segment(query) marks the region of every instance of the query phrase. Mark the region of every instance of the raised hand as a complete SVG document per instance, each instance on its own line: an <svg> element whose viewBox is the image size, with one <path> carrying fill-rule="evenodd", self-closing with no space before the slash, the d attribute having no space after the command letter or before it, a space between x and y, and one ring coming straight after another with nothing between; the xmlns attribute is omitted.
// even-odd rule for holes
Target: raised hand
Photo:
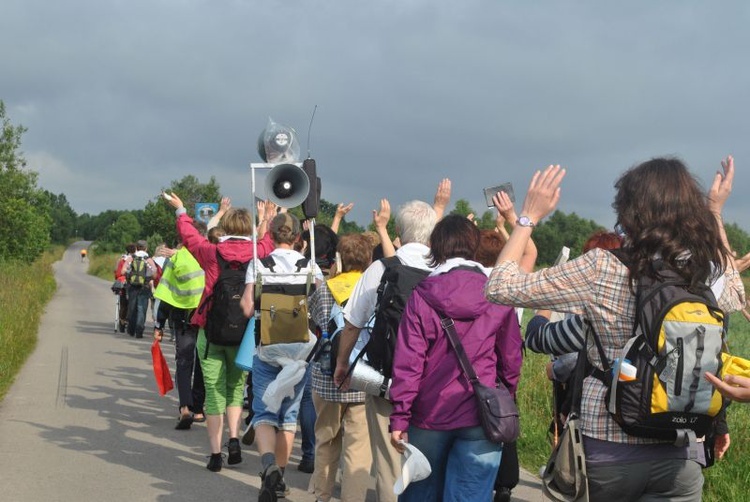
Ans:
<svg viewBox="0 0 750 502"><path fill-rule="evenodd" d="M354 205L354 203L350 203L346 205L342 204L344 203L339 203L337 206L335 215L340 218L342 218L347 214L350 212Z"/></svg>
<svg viewBox="0 0 750 502"><path fill-rule="evenodd" d="M390 205L388 200L384 198L380 200L380 210L372 210L373 218L373 223L376 228L386 228L391 215L391 210Z"/></svg>
<svg viewBox="0 0 750 502"><path fill-rule="evenodd" d="M721 161L722 171L717 171L708 193L709 205L710 210L715 214L720 215L724 205L732 190L734 174L734 164L733 157L730 155Z"/></svg>
<svg viewBox="0 0 750 502"><path fill-rule="evenodd" d="M543 171L537 171L532 178L526 197L524 201L521 215L528 216L535 224L553 211L559 202L561 189L560 185L566 172L560 165L550 165Z"/></svg>
<svg viewBox="0 0 750 502"><path fill-rule="evenodd" d="M442 219L444 213L450 201L451 191L451 180L447 178L443 178L439 183L434 199L433 208L437 215L437 220Z"/></svg>
<svg viewBox="0 0 750 502"><path fill-rule="evenodd" d="M498 212L498 216L496 218L496 228L501 229L506 220L512 227L516 224L517 217L513 203L506 192L500 191L493 196L493 203Z"/></svg>
<svg viewBox="0 0 750 502"><path fill-rule="evenodd" d="M165 198L170 205L176 209L180 209L184 207L184 205L180 198L173 192L169 193L169 197L165 197Z"/></svg>
<svg viewBox="0 0 750 502"><path fill-rule="evenodd" d="M225 214L231 207L231 199L228 197L223 197L220 202L220 207L219 211L223 214Z"/></svg>

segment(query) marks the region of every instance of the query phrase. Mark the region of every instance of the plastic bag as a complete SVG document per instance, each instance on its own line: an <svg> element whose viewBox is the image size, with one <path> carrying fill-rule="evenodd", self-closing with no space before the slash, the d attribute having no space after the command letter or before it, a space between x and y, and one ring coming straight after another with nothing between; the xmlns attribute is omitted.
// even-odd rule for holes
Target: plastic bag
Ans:
<svg viewBox="0 0 750 502"><path fill-rule="evenodd" d="M316 345L316 337L312 335L307 343L278 344L258 347L257 355L261 361L283 368L276 377L268 386L262 397L262 401L270 412L275 413L280 409L282 403L285 398L294 396L294 388L304 377L307 366L306 358Z"/></svg>
<svg viewBox="0 0 750 502"><path fill-rule="evenodd" d="M154 374L160 395L164 396L168 392L174 388L173 382L167 362L161 350L160 343L155 339L151 347L153 368Z"/></svg>
<svg viewBox="0 0 750 502"><path fill-rule="evenodd" d="M271 164L292 163L299 162L300 154L300 146L296 131L294 129L275 122L269 117L266 127L260 135L258 139L258 152L261 158L266 162Z"/></svg>

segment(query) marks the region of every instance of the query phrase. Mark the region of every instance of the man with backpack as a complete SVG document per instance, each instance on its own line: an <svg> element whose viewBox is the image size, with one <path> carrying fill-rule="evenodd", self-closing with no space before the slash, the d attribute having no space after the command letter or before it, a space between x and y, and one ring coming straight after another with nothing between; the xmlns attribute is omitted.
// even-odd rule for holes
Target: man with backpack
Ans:
<svg viewBox="0 0 750 502"><path fill-rule="evenodd" d="M345 326L341 335L333 382L347 390L349 378L350 355L359 336L369 337L367 345L363 350L387 381L390 377L392 361L392 348L395 344L395 331L408 296L417 282L416 277L426 277L430 269L428 260L430 235L437 220L437 215L433 207L423 201L409 201L402 206L396 216L396 231L402 243L395 255L399 262L379 260L371 264L361 277L344 309ZM377 474L376 483L377 498L381 501L396 501L393 486L400 473L401 467L400 455L390 444L389 421L392 406L386 397L367 394L365 402L365 407L371 443L374 470ZM401 297L393 303L401 305L401 313L384 307L387 302L378 302L390 287L401 290ZM376 328L368 329L369 321L374 317ZM396 281L388 285L384 277ZM364 364L360 360L355 364Z"/></svg>
<svg viewBox="0 0 750 502"><path fill-rule="evenodd" d="M156 265L147 253L147 241L139 240L136 244L136 250L127 266L125 275L127 287L128 305L128 320L127 329L129 336L137 338L143 338L146 315L150 298L152 293L153 279L157 269Z"/></svg>

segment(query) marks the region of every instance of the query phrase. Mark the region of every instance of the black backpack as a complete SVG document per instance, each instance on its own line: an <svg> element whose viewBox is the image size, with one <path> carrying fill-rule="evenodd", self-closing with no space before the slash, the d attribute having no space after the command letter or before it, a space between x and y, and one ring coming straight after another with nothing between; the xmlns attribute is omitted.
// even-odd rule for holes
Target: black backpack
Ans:
<svg viewBox="0 0 750 502"><path fill-rule="evenodd" d="M247 269L249 262L227 261L217 252L217 260L219 267L219 276L214 286L212 294L206 298L198 311L201 312L208 307L205 329L205 333L209 343L226 346L235 346L240 345L249 320L243 313L240 302L245 289L245 282Z"/></svg>
<svg viewBox="0 0 750 502"><path fill-rule="evenodd" d="M385 267L377 293L377 300L370 334L370 338L363 351L367 356L369 364L384 375L387 379L391 378L396 339L399 324L407 302L417 284L429 275L430 271L405 265L396 256L380 259Z"/></svg>

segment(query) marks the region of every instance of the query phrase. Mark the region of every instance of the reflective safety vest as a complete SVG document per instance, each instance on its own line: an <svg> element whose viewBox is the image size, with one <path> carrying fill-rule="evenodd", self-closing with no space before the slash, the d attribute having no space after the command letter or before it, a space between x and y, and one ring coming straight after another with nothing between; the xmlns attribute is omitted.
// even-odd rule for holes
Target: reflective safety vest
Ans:
<svg viewBox="0 0 750 502"><path fill-rule="evenodd" d="M350 271L337 275L334 277L327 280L327 285L333 297L337 304L342 305L350 296L356 283L362 275L362 271Z"/></svg>
<svg viewBox="0 0 750 502"><path fill-rule="evenodd" d="M197 261L186 248L182 247L164 264L162 276L153 296L174 307L182 309L194 309L198 307L205 285L205 274Z"/></svg>

